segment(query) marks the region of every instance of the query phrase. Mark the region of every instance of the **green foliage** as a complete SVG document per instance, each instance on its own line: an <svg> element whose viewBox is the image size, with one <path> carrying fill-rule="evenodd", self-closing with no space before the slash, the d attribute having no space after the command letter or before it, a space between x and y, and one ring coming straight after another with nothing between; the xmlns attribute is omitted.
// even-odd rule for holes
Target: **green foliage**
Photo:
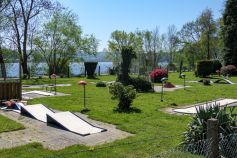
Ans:
<svg viewBox="0 0 237 158"><path fill-rule="evenodd" d="M135 58L136 58L136 53L133 48L132 46L124 46L123 45L121 54L122 56L122 62L120 66L120 69L119 74L117 80L118 81L124 84L124 85L128 85L129 83L129 78L130 80L129 73L132 59Z"/></svg>
<svg viewBox="0 0 237 158"><path fill-rule="evenodd" d="M213 73L217 73L216 72L218 69L220 71L222 67L222 65L220 61L218 60L212 60L213 64Z"/></svg>
<svg viewBox="0 0 237 158"><path fill-rule="evenodd" d="M233 65L228 65L221 68L221 73L223 76L232 75L236 75L237 73L237 68Z"/></svg>
<svg viewBox="0 0 237 158"><path fill-rule="evenodd" d="M53 14L52 18L44 24L42 31L38 33L34 40L34 44L36 48L36 51L47 64L49 68L49 74L55 73L59 74L64 73L67 69L70 62L75 60L78 56L78 49L82 52L90 54L95 54L98 43L96 39L92 36L88 36L82 37L82 31L81 27L77 25L77 18L74 14L69 11L56 10ZM54 71L55 68L55 72Z"/></svg>
<svg viewBox="0 0 237 158"><path fill-rule="evenodd" d="M237 5L237 1L235 0L227 0L226 3L224 12L223 17L223 25L222 30L224 47L224 51L225 55L224 57L225 65L233 65L237 66L237 49L236 44L237 46L237 40L236 35L237 37L237 11L236 7Z"/></svg>
<svg viewBox="0 0 237 158"><path fill-rule="evenodd" d="M114 66L113 68L109 68L109 75L115 75L117 71L117 70Z"/></svg>
<svg viewBox="0 0 237 158"><path fill-rule="evenodd" d="M96 67L98 63L96 62L84 62L85 69L87 77L88 78L95 78L95 73L94 75L96 68Z"/></svg>
<svg viewBox="0 0 237 158"><path fill-rule="evenodd" d="M139 77L131 77L129 83L130 85L134 86L135 89L140 92L149 92L153 91L152 83L148 81L143 78Z"/></svg>
<svg viewBox="0 0 237 158"><path fill-rule="evenodd" d="M196 68L197 74L197 76L206 77L212 73L213 71L213 62L210 60L200 60L202 61L198 61L197 64Z"/></svg>
<svg viewBox="0 0 237 158"><path fill-rule="evenodd" d="M234 131L232 127L236 127L235 121L227 111L226 108L222 109L219 105L215 104L212 104L214 105L208 105L207 108L200 106L202 107L195 108L197 109L197 113L193 118L186 131L184 134L184 139L182 144L185 145L189 146L190 144L190 149L191 147L193 152L194 150L193 149L197 148L197 149L201 147L202 146L198 143L195 147L195 143L199 141L199 142L205 139L207 139L207 120L213 118L217 119L218 120L219 132L222 136L226 136L230 134L234 133Z"/></svg>
<svg viewBox="0 0 237 158"><path fill-rule="evenodd" d="M171 71L176 71L177 70L177 66L173 63L169 63L167 66L168 70Z"/></svg>
<svg viewBox="0 0 237 158"><path fill-rule="evenodd" d="M128 85L130 86L125 86L121 83L120 82L116 82L112 84L109 87L109 91L112 96L112 99L117 99L119 100L118 109L120 111L127 111L131 108L133 99L137 98L136 97L136 90L132 87L134 86Z"/></svg>
<svg viewBox="0 0 237 158"><path fill-rule="evenodd" d="M106 83L101 81L96 83L96 87L106 87Z"/></svg>

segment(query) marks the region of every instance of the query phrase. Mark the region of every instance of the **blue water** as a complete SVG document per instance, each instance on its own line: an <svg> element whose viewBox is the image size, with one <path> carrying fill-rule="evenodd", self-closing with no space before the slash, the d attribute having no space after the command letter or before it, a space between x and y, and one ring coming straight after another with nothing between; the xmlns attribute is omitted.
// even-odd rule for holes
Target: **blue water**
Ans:
<svg viewBox="0 0 237 158"><path fill-rule="evenodd" d="M70 72L72 76L77 76L83 74L84 74L85 70L84 64L83 62L79 63L73 62L75 63L70 63L69 68L70 66ZM6 65L7 73L7 77L19 77L19 64L17 63L7 63ZM100 73L103 74L108 74L109 68L112 68L113 66L112 62L98 62L96 70L96 72L97 74L100 66ZM36 75L40 75L47 74L47 64L45 63L39 63L39 65L37 67ZM30 63L29 66L31 65Z"/></svg>

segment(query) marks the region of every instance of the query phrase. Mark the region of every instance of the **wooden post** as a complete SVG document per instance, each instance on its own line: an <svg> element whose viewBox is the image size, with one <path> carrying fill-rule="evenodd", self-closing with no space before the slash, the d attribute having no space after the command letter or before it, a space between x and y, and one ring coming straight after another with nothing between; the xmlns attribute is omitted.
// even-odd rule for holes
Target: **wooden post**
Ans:
<svg viewBox="0 0 237 158"><path fill-rule="evenodd" d="M210 147L210 152L205 156L208 158L220 158L219 149L219 139L218 132L219 134L218 130L219 130L218 124L218 120L216 119L209 119L207 122L207 140L208 138L210 142L211 140Z"/></svg>

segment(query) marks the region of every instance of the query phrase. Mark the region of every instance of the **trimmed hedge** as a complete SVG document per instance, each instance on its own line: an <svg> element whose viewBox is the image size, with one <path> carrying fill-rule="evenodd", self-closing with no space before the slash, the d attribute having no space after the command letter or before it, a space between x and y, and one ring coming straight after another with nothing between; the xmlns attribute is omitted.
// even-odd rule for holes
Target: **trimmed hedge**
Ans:
<svg viewBox="0 0 237 158"><path fill-rule="evenodd" d="M213 73L213 68L214 70L213 65L213 61L211 60L202 60L197 62L196 71L196 75L200 77L206 77Z"/></svg>
<svg viewBox="0 0 237 158"><path fill-rule="evenodd" d="M196 76L202 77L206 77L207 76L214 73L215 75L216 71L220 71L220 70L222 66L221 62L218 60L201 60L197 62L196 71Z"/></svg>
<svg viewBox="0 0 237 158"><path fill-rule="evenodd" d="M106 83L101 81L96 83L96 87L106 87Z"/></svg>
<svg viewBox="0 0 237 158"><path fill-rule="evenodd" d="M148 81L143 78L139 77L133 78L134 77L130 78L129 84L133 86L134 86L135 89L140 92L148 92L153 91L153 87L151 83L151 82Z"/></svg>
<svg viewBox="0 0 237 158"><path fill-rule="evenodd" d="M98 62L84 62L85 69L87 76L87 78L94 78L95 77L95 73L94 75Z"/></svg>
<svg viewBox="0 0 237 158"><path fill-rule="evenodd" d="M222 65L220 61L218 60L212 60L213 64L213 73L217 73L216 72L218 69L220 71L222 67Z"/></svg>

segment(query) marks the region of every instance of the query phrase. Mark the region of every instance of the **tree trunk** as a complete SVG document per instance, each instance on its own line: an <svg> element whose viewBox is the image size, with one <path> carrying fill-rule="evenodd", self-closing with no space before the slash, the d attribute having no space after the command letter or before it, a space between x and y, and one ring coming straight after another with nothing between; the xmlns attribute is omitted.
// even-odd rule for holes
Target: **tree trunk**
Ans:
<svg viewBox="0 0 237 158"><path fill-rule="evenodd" d="M25 79L29 78L28 64L27 61L27 55L25 54L23 54L23 58L24 57L22 61L21 59L21 63L23 72L23 79Z"/></svg>
<svg viewBox="0 0 237 158"><path fill-rule="evenodd" d="M6 73L6 69L4 60L2 52L2 49L0 45L0 60L1 70L1 74L5 81L7 76Z"/></svg>
<svg viewBox="0 0 237 158"><path fill-rule="evenodd" d="M210 33L208 31L207 36L207 59L210 60Z"/></svg>

